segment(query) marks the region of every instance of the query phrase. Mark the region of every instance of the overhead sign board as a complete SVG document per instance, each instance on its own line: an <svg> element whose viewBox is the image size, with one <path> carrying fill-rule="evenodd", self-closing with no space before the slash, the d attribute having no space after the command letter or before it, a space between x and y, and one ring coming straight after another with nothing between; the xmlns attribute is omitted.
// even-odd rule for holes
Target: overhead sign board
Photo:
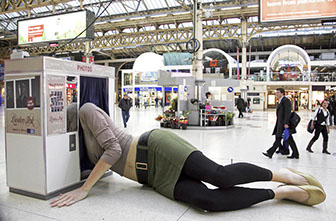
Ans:
<svg viewBox="0 0 336 221"><path fill-rule="evenodd" d="M319 20L327 18L336 17L336 0L259 0L259 22L276 22L298 20L307 20L317 19Z"/></svg>
<svg viewBox="0 0 336 221"><path fill-rule="evenodd" d="M73 39L83 31L84 31L78 38L80 40L88 40L94 38L94 29L93 25L85 31L89 24L93 21L94 17L93 13L89 11L78 11L75 12L35 18L23 20L18 21L18 44L23 45L45 43L53 42L53 43L66 40Z"/></svg>

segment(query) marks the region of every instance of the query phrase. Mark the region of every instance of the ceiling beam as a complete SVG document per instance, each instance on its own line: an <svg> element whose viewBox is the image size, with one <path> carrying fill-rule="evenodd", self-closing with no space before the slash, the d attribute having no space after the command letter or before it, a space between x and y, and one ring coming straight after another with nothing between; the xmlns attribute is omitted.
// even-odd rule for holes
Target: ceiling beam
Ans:
<svg viewBox="0 0 336 221"><path fill-rule="evenodd" d="M7 0L1 0L0 9L0 15L3 14L16 12L26 10L35 8L40 7L52 5L56 5L60 3L63 3L72 1L74 0L47 0L27 1ZM18 5L15 3L19 2L20 4Z"/></svg>

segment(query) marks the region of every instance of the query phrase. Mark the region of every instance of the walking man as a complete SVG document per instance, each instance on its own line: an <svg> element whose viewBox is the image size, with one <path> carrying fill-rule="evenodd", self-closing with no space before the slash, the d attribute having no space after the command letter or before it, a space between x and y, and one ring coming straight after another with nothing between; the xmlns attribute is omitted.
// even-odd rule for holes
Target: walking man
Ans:
<svg viewBox="0 0 336 221"><path fill-rule="evenodd" d="M245 104L244 106L244 101L241 97L241 96L240 94L236 104L238 111L239 109L239 114L238 118L242 117L242 118L244 117L242 111L244 110Z"/></svg>
<svg viewBox="0 0 336 221"><path fill-rule="evenodd" d="M289 128L290 135L287 141L288 145L291 147L292 151L293 151L291 156L290 156L286 158L293 159L299 159L299 153L295 142L292 136L292 134L296 133L296 132L295 128L290 128L289 125L289 121L291 113L291 103L289 99L284 96L286 91L282 88L278 88L277 90L276 88L276 97L277 97L279 101L276 112L277 119L276 122L272 135L275 135L275 142L274 142L272 147L265 152L262 153L269 158L273 158L272 157L277 148L279 148L281 145L282 136L285 128Z"/></svg>
<svg viewBox="0 0 336 221"><path fill-rule="evenodd" d="M132 106L131 100L129 98L127 94L124 94L123 99L120 100L119 103L118 107L121 108L122 112L122 116L125 129L127 127L127 123L130 117L129 111Z"/></svg>

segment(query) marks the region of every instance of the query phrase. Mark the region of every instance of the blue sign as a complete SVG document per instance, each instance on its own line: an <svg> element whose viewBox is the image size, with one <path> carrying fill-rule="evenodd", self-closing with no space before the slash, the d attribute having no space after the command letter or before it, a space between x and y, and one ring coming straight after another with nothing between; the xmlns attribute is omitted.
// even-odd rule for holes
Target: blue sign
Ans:
<svg viewBox="0 0 336 221"><path fill-rule="evenodd" d="M126 92L132 92L132 88L123 88L123 91Z"/></svg>
<svg viewBox="0 0 336 221"><path fill-rule="evenodd" d="M233 87L228 87L227 91L231 93L233 92Z"/></svg>
<svg viewBox="0 0 336 221"><path fill-rule="evenodd" d="M165 91L172 91L172 87L165 87Z"/></svg>
<svg viewBox="0 0 336 221"><path fill-rule="evenodd" d="M162 88L160 87L135 87L134 90L139 92L140 91L162 91Z"/></svg>
<svg viewBox="0 0 336 221"><path fill-rule="evenodd" d="M184 87L184 92L187 92L188 90L187 86Z"/></svg>
<svg viewBox="0 0 336 221"><path fill-rule="evenodd" d="M178 92L178 88L173 88L174 93L175 92Z"/></svg>

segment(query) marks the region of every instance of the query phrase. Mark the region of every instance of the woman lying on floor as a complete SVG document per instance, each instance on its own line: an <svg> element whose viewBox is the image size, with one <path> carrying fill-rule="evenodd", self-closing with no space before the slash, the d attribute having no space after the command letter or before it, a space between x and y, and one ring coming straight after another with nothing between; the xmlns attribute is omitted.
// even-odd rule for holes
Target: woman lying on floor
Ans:
<svg viewBox="0 0 336 221"><path fill-rule="evenodd" d="M286 199L307 205L313 205L321 203L325 200L326 196L321 184L312 176L290 169L282 169L278 171L273 171L247 163L239 163L223 166L217 164L205 156L198 150L186 141L173 133L157 129L145 133L137 138L122 131L115 124L105 112L91 103L87 103L80 108L80 120L83 128L86 147L90 161L96 165L82 187L62 195L57 199L51 202L51 206L69 206L85 198L93 186L108 169L139 183L148 185L161 194L171 199L188 203L195 207L210 211L228 211L246 208L263 201L274 199ZM236 186L257 181L271 181L280 182L286 184L273 189L260 189L240 187ZM215 185L218 189L209 189L202 181Z"/></svg>

